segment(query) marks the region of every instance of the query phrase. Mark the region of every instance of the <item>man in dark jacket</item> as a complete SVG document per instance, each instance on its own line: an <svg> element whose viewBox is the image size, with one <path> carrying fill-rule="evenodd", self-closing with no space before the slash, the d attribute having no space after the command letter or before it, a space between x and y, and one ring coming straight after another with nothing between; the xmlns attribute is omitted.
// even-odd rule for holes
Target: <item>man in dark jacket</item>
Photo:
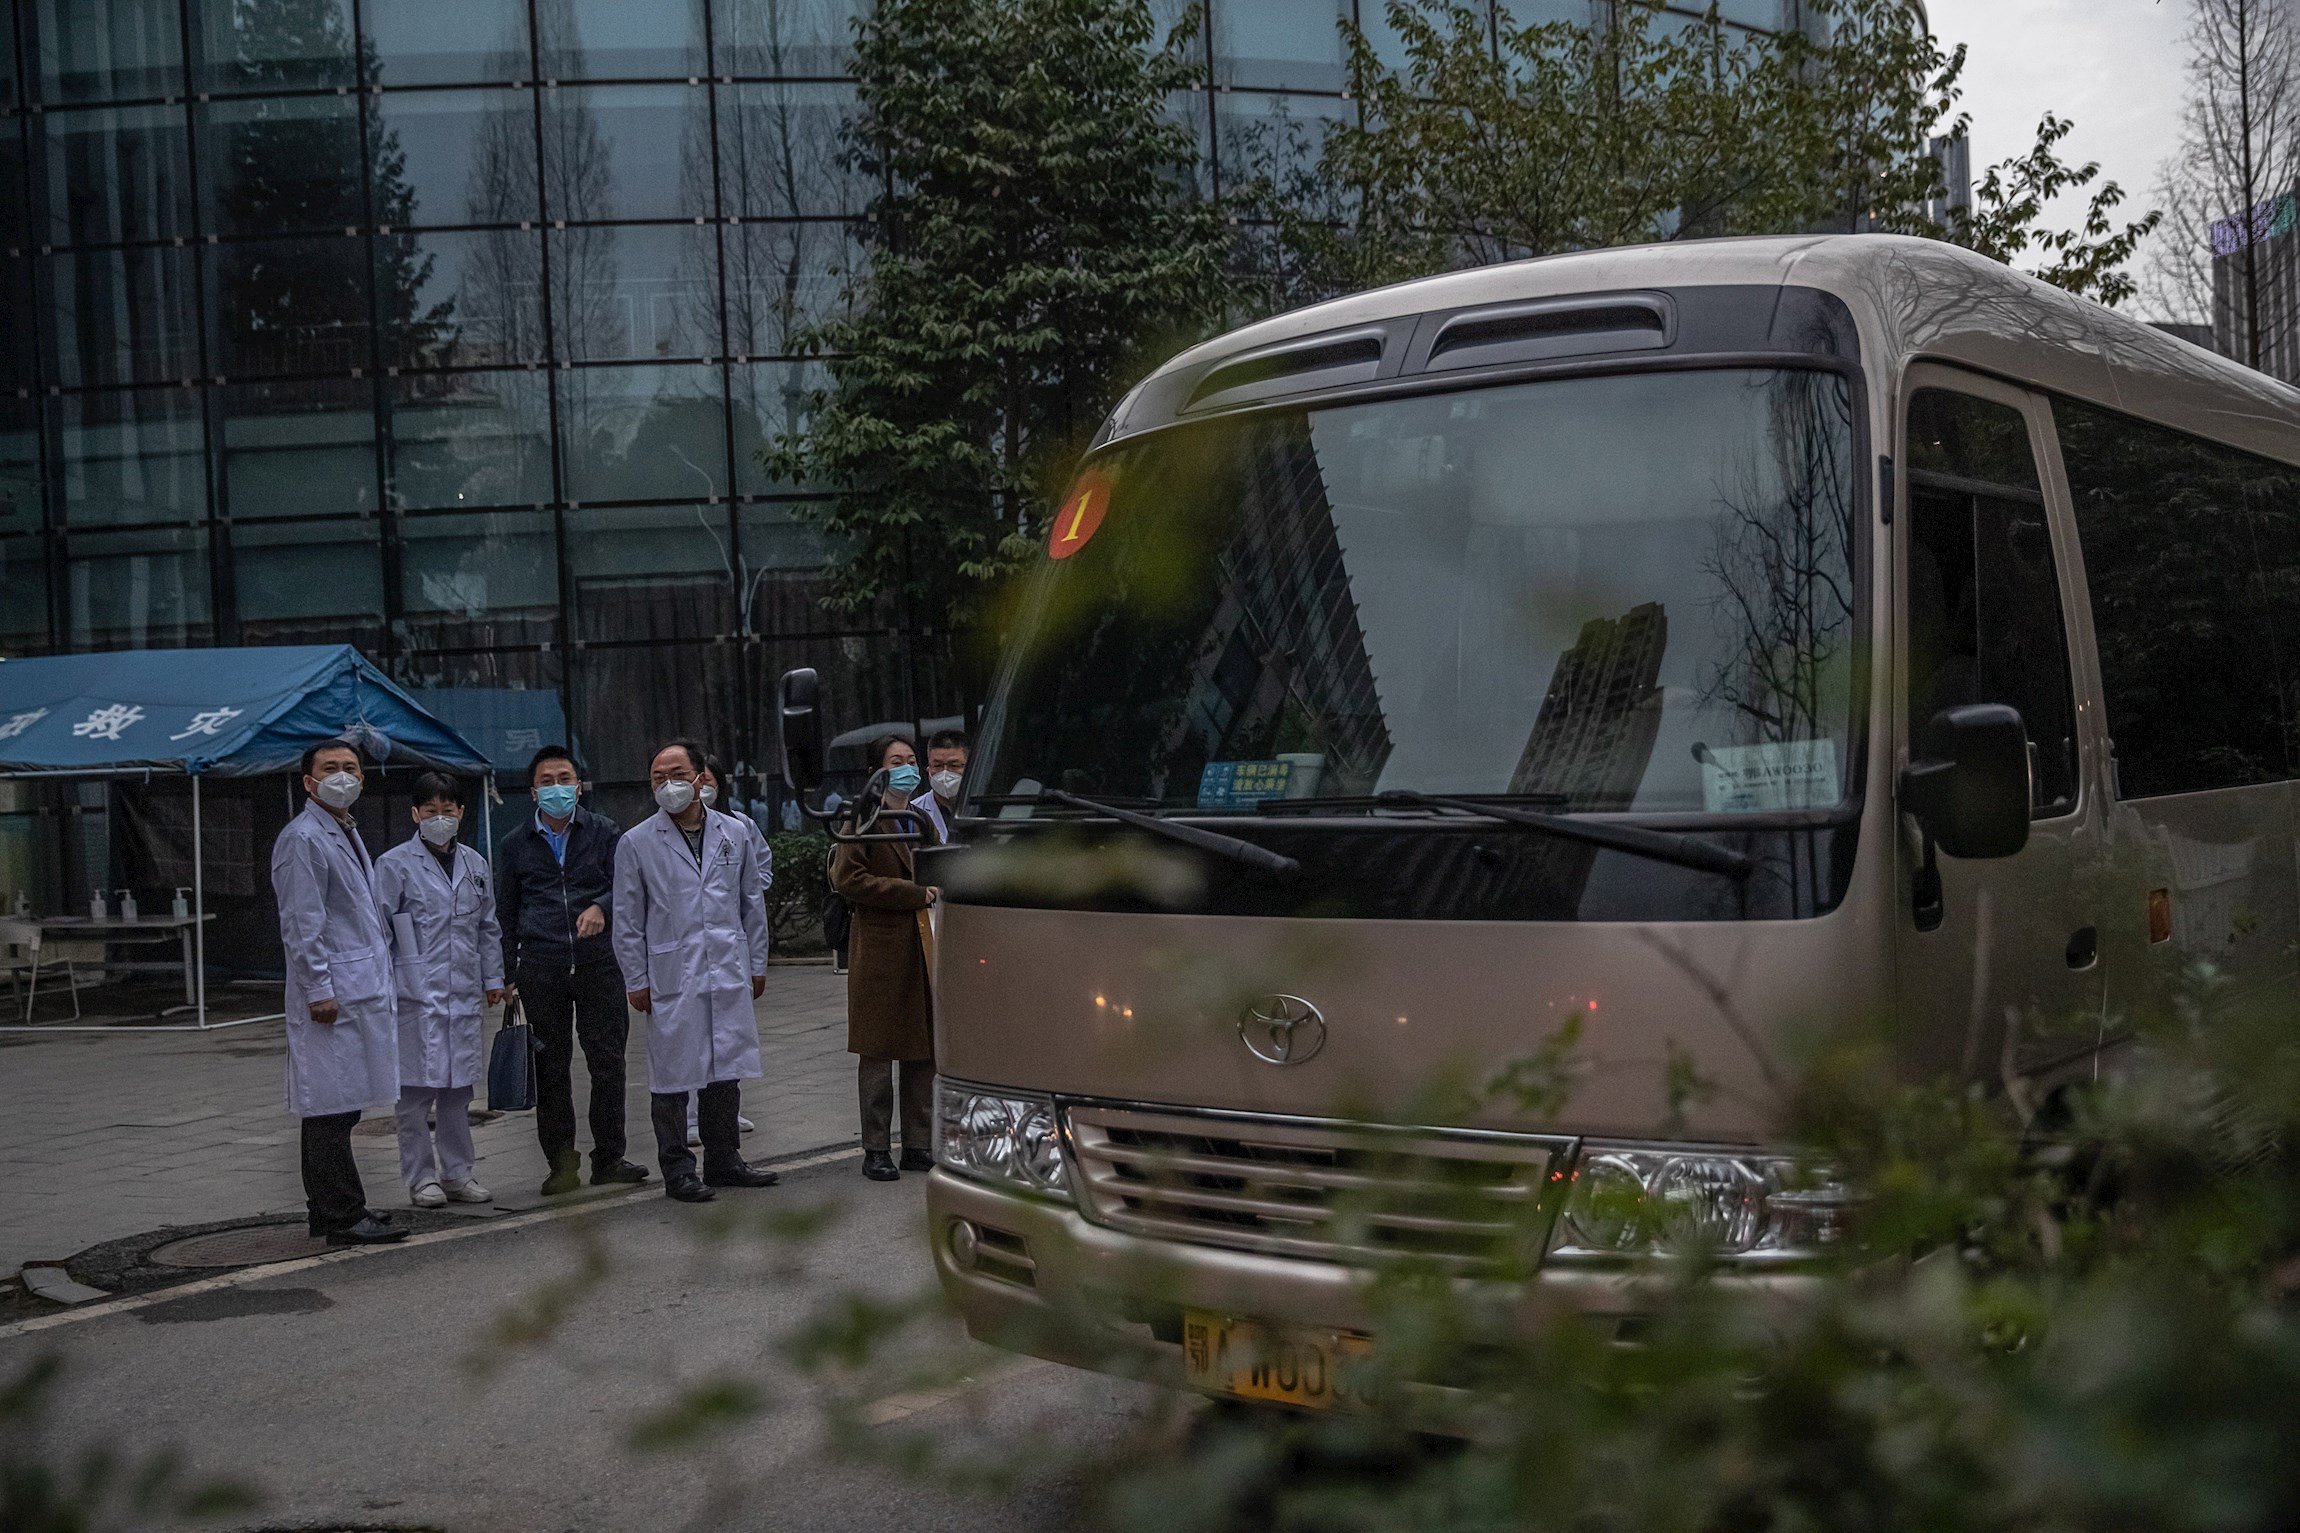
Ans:
<svg viewBox="0 0 2300 1533"><path fill-rule="evenodd" d="M504 949L504 971L524 1005L536 1046L536 1126L549 1171L540 1191L547 1196L572 1191L580 1185L572 1086L573 1047L580 1041L590 1080L593 1185L644 1182L651 1173L625 1158L625 1062L629 1021L621 975L610 945L614 848L621 832L611 820L579 807L581 771L564 745L538 750L529 767L537 814L502 840L497 856L497 905Z"/></svg>

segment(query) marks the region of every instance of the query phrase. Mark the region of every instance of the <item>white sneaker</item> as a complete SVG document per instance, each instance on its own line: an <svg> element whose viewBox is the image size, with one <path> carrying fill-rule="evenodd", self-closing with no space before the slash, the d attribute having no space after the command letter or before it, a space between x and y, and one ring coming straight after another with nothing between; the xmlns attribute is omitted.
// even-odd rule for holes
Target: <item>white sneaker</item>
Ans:
<svg viewBox="0 0 2300 1533"><path fill-rule="evenodd" d="M411 1205L417 1208L432 1209L444 1207L448 1200L448 1194L438 1181L426 1181L411 1191Z"/></svg>
<svg viewBox="0 0 2300 1533"><path fill-rule="evenodd" d="M492 1193L473 1179L445 1181L442 1188L446 1199L453 1202L471 1204L484 1204L492 1201Z"/></svg>
<svg viewBox="0 0 2300 1533"><path fill-rule="evenodd" d="M739 1132L746 1134L755 1132L755 1124L746 1116L738 1114Z"/></svg>

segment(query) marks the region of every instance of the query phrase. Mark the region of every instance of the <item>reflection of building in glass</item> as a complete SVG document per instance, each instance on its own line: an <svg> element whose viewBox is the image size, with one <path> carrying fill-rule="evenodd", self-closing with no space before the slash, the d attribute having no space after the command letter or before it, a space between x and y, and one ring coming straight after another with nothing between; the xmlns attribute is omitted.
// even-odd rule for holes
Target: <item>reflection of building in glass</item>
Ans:
<svg viewBox="0 0 2300 1533"><path fill-rule="evenodd" d="M1632 804L1649 762L1662 715L1662 692L1656 683L1667 642L1667 618L1659 603L1637 605L1618 619L1594 618L1585 623L1575 644L1560 657L1529 738L1511 778L1510 792L1559 796L1574 809L1627 808Z"/></svg>
<svg viewBox="0 0 2300 1533"><path fill-rule="evenodd" d="M645 811L635 782L649 741L689 733L756 763L772 753L765 683L798 662L825 669L841 725L948 709L933 676L911 676L906 632L889 618L835 621L820 606L822 547L790 515L807 490L769 477L758 448L803 425L803 394L821 365L797 355L792 337L835 307L873 188L842 163L850 31L857 0L0 0L0 653L348 639L408 684L555 689L622 817ZM1214 89L1178 97L1216 193L1273 120L1314 124L1350 112L1338 19L1353 18L1395 60L1381 0L1211 0L1198 40ZM1341 628L1299 601L1225 675L1305 633L1347 650ZM1601 21L1609 0L1494 0L1499 23ZM1714 0L1726 25L1797 25L1797 0ZM1371 722L1345 748L1362 761L1386 748ZM1666 25L1688 25L1712 0L1672 0ZM1180 18L1184 0L1151 0L1161 26Z"/></svg>
<svg viewBox="0 0 2300 1533"><path fill-rule="evenodd" d="M1196 734L1206 759L1266 759L1280 752L1311 752L1325 757L1322 792L1369 792L1391 747L1329 502L1310 442L1299 424L1276 423L1255 430L1239 534L1222 556L1222 597L1202 644L1180 728ZM1168 782L1164 794L1184 792L1188 785ZM1169 743L1161 757L1187 757Z"/></svg>
<svg viewBox="0 0 2300 1533"><path fill-rule="evenodd" d="M2209 340L2202 343L2223 354L2250 363L2252 295L2258 293L2259 370L2288 382L2300 381L2300 221L2294 194L2286 193L2264 200L2247 216L2239 214L2217 220L2211 226L2213 302Z"/></svg>

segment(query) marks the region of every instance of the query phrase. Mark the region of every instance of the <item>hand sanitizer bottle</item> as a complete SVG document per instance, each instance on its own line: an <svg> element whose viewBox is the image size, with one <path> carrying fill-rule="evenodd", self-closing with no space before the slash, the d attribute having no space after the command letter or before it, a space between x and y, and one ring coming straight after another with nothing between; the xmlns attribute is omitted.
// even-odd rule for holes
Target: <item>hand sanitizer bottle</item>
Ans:
<svg viewBox="0 0 2300 1533"><path fill-rule="evenodd" d="M110 918L105 898L105 891L99 888L93 893L90 904L90 917L95 921L101 922Z"/></svg>
<svg viewBox="0 0 2300 1533"><path fill-rule="evenodd" d="M132 890L123 888L117 891L120 896L121 919L132 922L139 919L138 907Z"/></svg>
<svg viewBox="0 0 2300 1533"><path fill-rule="evenodd" d="M179 921L189 920L191 914L189 896L191 892L187 887L177 887L174 892L171 910L174 918Z"/></svg>

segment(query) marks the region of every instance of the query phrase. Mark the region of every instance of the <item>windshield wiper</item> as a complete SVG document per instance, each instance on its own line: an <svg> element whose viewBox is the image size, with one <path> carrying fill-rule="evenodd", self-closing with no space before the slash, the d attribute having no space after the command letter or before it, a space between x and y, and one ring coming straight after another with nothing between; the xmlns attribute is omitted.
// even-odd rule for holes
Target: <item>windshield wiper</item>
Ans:
<svg viewBox="0 0 2300 1533"><path fill-rule="evenodd" d="M1341 809L1366 809L1388 807L1380 795L1336 795L1296 798L1264 798L1254 805L1256 812L1263 815L1283 815ZM1494 805L1509 807L1563 807L1571 802L1569 795L1551 792L1529 792L1510 794L1455 796L1454 802L1481 810Z"/></svg>
<svg viewBox="0 0 2300 1533"><path fill-rule="evenodd" d="M1380 791L1372 797L1375 807L1450 809L1614 850L1626 852L1739 879L1747 877L1755 864L1746 855L1688 836L1641 827L1586 820L1471 799L1429 794L1407 788Z"/></svg>
<svg viewBox="0 0 2300 1533"><path fill-rule="evenodd" d="M1245 840L1131 810L1107 801L1087 798L1060 790L1042 789L1036 796L1036 802L1052 802L1095 813L1166 838L1225 858L1255 870L1281 877L1290 877L1301 871L1299 861Z"/></svg>

